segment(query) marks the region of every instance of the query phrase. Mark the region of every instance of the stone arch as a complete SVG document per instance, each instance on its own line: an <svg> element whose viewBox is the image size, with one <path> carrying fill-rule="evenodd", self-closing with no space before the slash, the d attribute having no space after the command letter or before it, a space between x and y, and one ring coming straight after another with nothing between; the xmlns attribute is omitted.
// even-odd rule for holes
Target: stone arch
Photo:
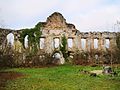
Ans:
<svg viewBox="0 0 120 90"><path fill-rule="evenodd" d="M61 51L54 51L52 55L52 63L55 64L64 64L65 62L64 57L63 59L63 55Z"/></svg>
<svg viewBox="0 0 120 90"><path fill-rule="evenodd" d="M14 34L12 33L7 34L7 38L6 36L7 40L7 45L14 46Z"/></svg>

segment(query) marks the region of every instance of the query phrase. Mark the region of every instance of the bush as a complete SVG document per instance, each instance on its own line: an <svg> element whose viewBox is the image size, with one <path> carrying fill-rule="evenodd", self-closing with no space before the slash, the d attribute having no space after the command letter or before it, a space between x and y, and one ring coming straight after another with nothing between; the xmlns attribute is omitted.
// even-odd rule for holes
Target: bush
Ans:
<svg viewBox="0 0 120 90"><path fill-rule="evenodd" d="M80 52L78 52L74 54L73 59L73 63L76 64L80 64L87 65L89 63L89 59L88 56L89 58L89 53L84 51Z"/></svg>

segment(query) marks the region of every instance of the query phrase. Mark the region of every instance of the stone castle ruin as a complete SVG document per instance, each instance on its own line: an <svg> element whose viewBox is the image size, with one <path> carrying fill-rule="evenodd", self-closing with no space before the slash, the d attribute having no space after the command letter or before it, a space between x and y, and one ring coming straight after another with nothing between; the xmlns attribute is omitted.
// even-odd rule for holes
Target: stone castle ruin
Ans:
<svg viewBox="0 0 120 90"><path fill-rule="evenodd" d="M111 52L115 50L116 46L116 37L118 33L114 32L80 32L80 31L76 29L74 25L66 22L66 20L60 13L56 12L55 12L47 18L46 22L39 22L34 29L30 30L32 31L25 29L18 30L4 29L0 28L0 55L1 53L0 60L1 58L0 63L5 62L8 66L10 63L14 63L16 65L26 65L26 63L31 65L36 64L36 65L43 64L51 63L53 59L51 59L56 52L60 54L62 57L63 60L64 56L61 50L60 51L60 46L62 46L62 39L64 35L65 37L67 42L65 47L66 47L65 53L67 53L67 59L71 60L75 59L76 61L73 62L79 63L86 62L85 60L87 60L87 63L96 62L102 63L105 62L109 62L111 59ZM11 34L14 36L14 42L12 45L8 42L7 35L8 35ZM33 40L30 44L30 41L29 40ZM34 48L38 49L36 50L36 52ZM37 37L38 38L33 38L33 37ZM32 50L34 51L32 54ZM38 35L39 37L36 36ZM37 43L39 44L34 44Z"/></svg>

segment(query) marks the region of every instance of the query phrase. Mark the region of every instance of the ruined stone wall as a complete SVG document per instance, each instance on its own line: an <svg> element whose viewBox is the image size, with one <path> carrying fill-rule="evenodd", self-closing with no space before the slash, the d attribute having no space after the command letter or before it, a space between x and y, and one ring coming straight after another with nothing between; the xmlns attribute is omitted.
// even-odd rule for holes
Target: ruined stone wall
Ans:
<svg viewBox="0 0 120 90"><path fill-rule="evenodd" d="M95 49L94 46L94 39L97 39L98 41L98 46L97 50L105 50L106 46L105 48L105 43L106 43L105 39L108 39L110 41L109 48L110 49L113 45L116 46L116 37L117 33L113 32L84 32L80 33L78 37L81 39L86 39L86 46L85 50L89 50L87 51L94 49ZM90 45L88 45L88 44L90 40ZM81 41L80 39L79 41Z"/></svg>
<svg viewBox="0 0 120 90"><path fill-rule="evenodd" d="M7 35L11 33L14 35L14 46L12 48L15 50L17 50L20 51L17 49L22 48L21 44L19 40L20 36L20 34L22 31L21 30L17 30L5 29L0 29L0 49L4 49L8 46Z"/></svg>
<svg viewBox="0 0 120 90"><path fill-rule="evenodd" d="M117 33L113 32L81 32L75 28L76 27L72 24L68 24L64 18L60 13L54 12L56 13L54 13L50 16L48 17L46 22L40 22L42 25L42 33L41 37L45 39L44 41L45 52L51 53L55 49L53 43L54 45L53 40L56 38L58 38L60 42L59 41L59 45L61 42L61 38L64 34L65 35L67 39L72 39L72 47L68 48L68 50L72 51L81 50L89 51L94 49L96 49L94 47L94 39L97 39L98 41L98 48L96 48L98 50L105 50L105 39L108 39L110 43L109 48L110 49L114 44L114 47L116 43L115 41ZM12 30L4 29L0 29L0 46L1 48L5 48L7 43L7 39L6 38L9 33L13 33L14 37L14 49L20 52L22 52L22 49L23 47L20 41L19 42L20 34L23 31L21 30ZM84 49L82 48L82 44L81 39L85 39L86 40L86 44Z"/></svg>
<svg viewBox="0 0 120 90"><path fill-rule="evenodd" d="M56 12L47 18L46 22L40 22L41 26L42 35L39 37L44 39L43 45L44 43L43 48L39 48L39 53L36 55L38 55L39 59L41 59L42 55L41 52L46 53L51 56L54 51L58 51L60 50L61 40L62 36L65 35L68 41L70 40L71 42L68 42L67 45L67 50L72 52L75 53L77 52L75 51L80 51L90 52L94 50L98 52L101 51L106 51L106 49L111 50L116 47L116 39L117 33L115 32L81 32L75 28L76 27L72 24L67 23L65 19L60 13ZM21 55L23 60L26 59L27 53L29 53L28 50L30 48L24 48L23 44L20 41L20 34L25 30L14 30L4 29L0 29L0 50L3 51L8 47L7 39L6 38L9 33L12 33L14 36L14 45L11 47L14 52L18 52L14 54L18 54L19 53ZM55 47L55 39L58 39L59 43L59 46L57 47ZM109 47L105 47L106 39L109 40ZM84 46L84 48L82 48L82 38L86 42ZM96 38L97 42L98 40L97 45L98 45L96 49L94 43ZM71 46L71 47L68 46L72 45ZM40 56L38 54L40 54L41 54ZM29 45L28 47L30 47Z"/></svg>

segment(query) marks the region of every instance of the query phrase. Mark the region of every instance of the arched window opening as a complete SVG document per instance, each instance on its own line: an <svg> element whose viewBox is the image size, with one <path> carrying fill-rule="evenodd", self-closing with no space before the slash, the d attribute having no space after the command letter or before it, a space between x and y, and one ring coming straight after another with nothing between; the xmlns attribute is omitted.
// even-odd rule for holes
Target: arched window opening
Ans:
<svg viewBox="0 0 120 90"><path fill-rule="evenodd" d="M7 44L11 46L15 45L14 44L14 37L13 33L9 33L7 36Z"/></svg>
<svg viewBox="0 0 120 90"><path fill-rule="evenodd" d="M26 35L24 39L24 47L27 48L28 48L28 35Z"/></svg>
<svg viewBox="0 0 120 90"><path fill-rule="evenodd" d="M40 38L40 49L44 49L45 45L45 38Z"/></svg>

